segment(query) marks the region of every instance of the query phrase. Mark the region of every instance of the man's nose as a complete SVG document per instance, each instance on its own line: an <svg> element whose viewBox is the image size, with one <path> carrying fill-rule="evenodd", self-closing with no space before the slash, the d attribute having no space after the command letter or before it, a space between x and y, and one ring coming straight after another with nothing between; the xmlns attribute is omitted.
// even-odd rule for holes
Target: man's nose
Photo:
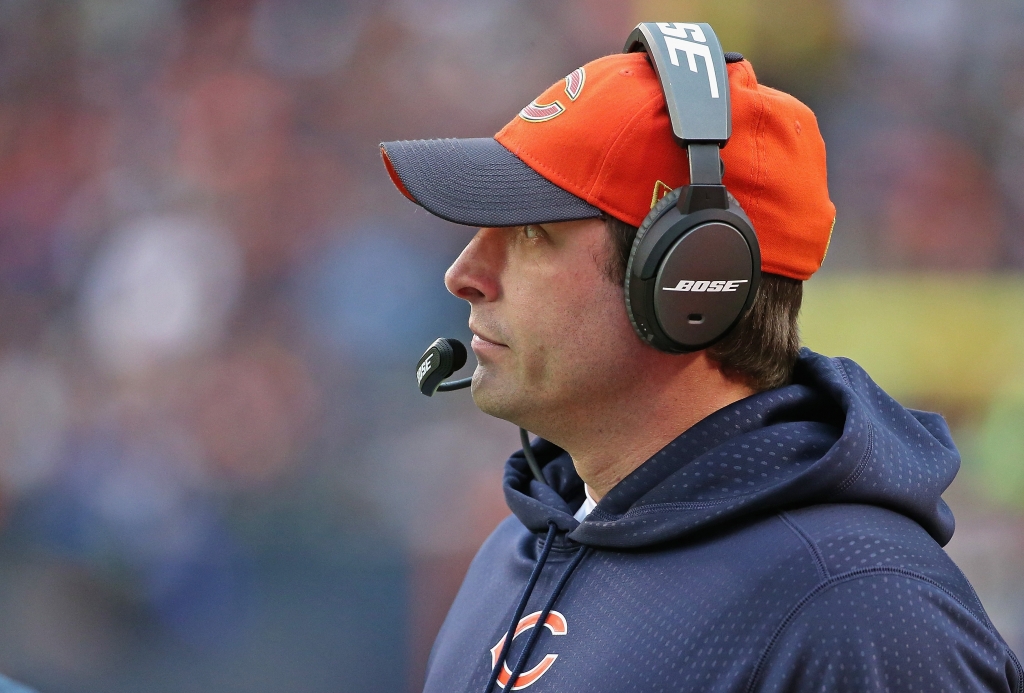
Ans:
<svg viewBox="0 0 1024 693"><path fill-rule="evenodd" d="M506 252L505 229L495 228L481 228L447 271L445 275L445 285L449 292L458 297L473 303L497 300L501 293L500 275L505 262Z"/></svg>

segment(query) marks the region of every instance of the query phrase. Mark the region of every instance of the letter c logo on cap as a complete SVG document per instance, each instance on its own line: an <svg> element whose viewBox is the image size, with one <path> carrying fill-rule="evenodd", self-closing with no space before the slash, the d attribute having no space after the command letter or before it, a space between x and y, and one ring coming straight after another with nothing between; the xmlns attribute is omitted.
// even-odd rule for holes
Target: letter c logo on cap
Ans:
<svg viewBox="0 0 1024 693"><path fill-rule="evenodd" d="M558 116L566 110L564 105L557 99L547 104L542 104L536 99L520 111L519 117L529 122L544 122ZM581 95L586 79L585 69L581 67L575 70L564 78L564 91L571 101L575 101Z"/></svg>
<svg viewBox="0 0 1024 693"><path fill-rule="evenodd" d="M557 658L558 654L546 654L538 665L519 675L512 690L519 690L527 687L538 680L553 664ZM565 617L557 611L550 611L543 625L548 628L552 635L559 636L567 634L567 622ZM538 611L522 618L514 631L513 640L522 633L536 626L542 612ZM498 642L490 651L492 669L498 663L498 659L505 642L505 635ZM512 673L506 662L502 664L502 669L497 679L498 684L502 687L506 686L511 677Z"/></svg>

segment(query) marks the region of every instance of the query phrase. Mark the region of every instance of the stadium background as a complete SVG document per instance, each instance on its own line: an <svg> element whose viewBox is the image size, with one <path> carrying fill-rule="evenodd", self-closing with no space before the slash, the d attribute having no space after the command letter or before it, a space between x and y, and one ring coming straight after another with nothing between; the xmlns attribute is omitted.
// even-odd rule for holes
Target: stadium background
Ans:
<svg viewBox="0 0 1024 693"><path fill-rule="evenodd" d="M945 413L964 454L963 472L947 495L959 522L949 550L976 586L993 619L1018 653L1024 649L1024 6L1014 0L752 0L671 2L655 0L0 0L0 669L49 693L398 691L417 687L434 633L477 545L506 513L499 486L502 461L518 446L515 428L479 414L465 393L426 400L413 387L414 361L436 335L467 338L465 305L445 293L440 276L472 232L437 221L408 203L389 185L376 148L381 139L490 135L548 85L589 59L617 50L636 21L711 20L728 50L745 52L764 83L791 91L816 109L829 150L831 191L840 213L825 269L808 283L802 325L805 342L823 353L855 357L903 403Z"/></svg>

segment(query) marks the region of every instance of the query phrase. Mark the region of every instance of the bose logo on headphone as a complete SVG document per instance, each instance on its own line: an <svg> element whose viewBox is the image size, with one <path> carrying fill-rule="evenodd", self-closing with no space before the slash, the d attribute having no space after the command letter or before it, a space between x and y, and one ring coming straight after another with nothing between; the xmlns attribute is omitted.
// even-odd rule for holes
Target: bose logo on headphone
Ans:
<svg viewBox="0 0 1024 693"><path fill-rule="evenodd" d="M432 352L420 366L417 371L417 380L419 385L422 385L423 380L433 367L434 355Z"/></svg>
<svg viewBox="0 0 1024 693"><path fill-rule="evenodd" d="M707 67L712 99L720 98L716 73L711 54L705 34L699 25L690 23L656 23L664 36L665 42L671 62L675 66L679 66L678 50L686 53L688 66L691 72L698 73L695 56L702 57ZM699 43L691 42L691 38Z"/></svg>
<svg viewBox="0 0 1024 693"><path fill-rule="evenodd" d="M733 292L737 291L740 285L748 282L748 280L708 281L681 280L675 287L662 287L666 291L693 292Z"/></svg>

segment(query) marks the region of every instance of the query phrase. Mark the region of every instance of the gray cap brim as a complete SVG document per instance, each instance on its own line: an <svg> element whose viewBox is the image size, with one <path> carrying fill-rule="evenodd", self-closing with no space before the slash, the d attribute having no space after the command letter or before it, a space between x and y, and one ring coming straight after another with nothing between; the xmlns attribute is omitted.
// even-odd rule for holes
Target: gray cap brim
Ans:
<svg viewBox="0 0 1024 693"><path fill-rule="evenodd" d="M423 207L434 215L456 223L474 226L497 227L571 220L598 217L601 211L580 198L548 181L493 138L471 138L384 142L380 145L386 160L406 191Z"/></svg>

